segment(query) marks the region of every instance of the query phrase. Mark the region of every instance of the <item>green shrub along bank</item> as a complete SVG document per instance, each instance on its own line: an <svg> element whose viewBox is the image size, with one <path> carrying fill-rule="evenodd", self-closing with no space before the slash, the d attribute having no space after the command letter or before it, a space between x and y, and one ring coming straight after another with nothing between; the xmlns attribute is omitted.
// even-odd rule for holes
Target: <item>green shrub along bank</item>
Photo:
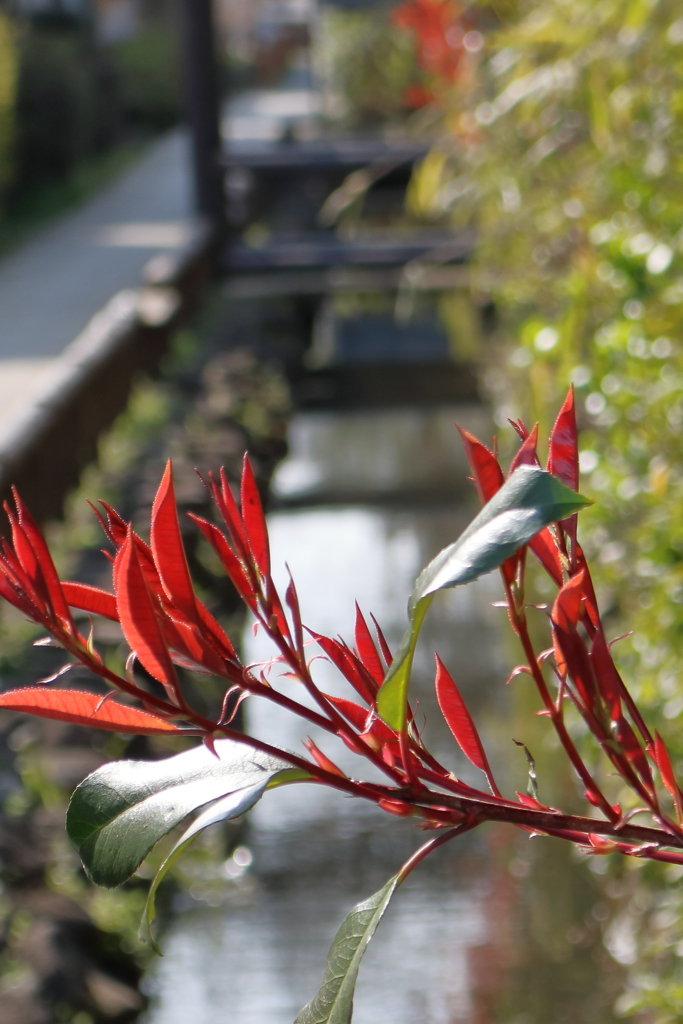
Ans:
<svg viewBox="0 0 683 1024"><path fill-rule="evenodd" d="M130 38L106 45L97 41L89 25L76 22L27 21L0 16L0 247L12 243L21 229L73 203L120 166L117 156L128 157L142 140L177 123L181 110L176 31L168 13L144 25Z"/></svg>
<svg viewBox="0 0 683 1024"><path fill-rule="evenodd" d="M576 387L581 435L582 490L598 500L584 518L582 542L596 561L596 578L616 636L627 620L634 634L615 646L615 654L638 699L664 723L679 762L683 759L681 657L683 618L683 458L683 208L680 185L683 162L683 17L674 0L551 0L541 5L523 2L475 6L468 11L470 38L466 71L450 90L437 91L444 123L443 142L423 164L410 190L413 209L425 218L476 226L479 240L471 278L475 295L496 300L499 324L491 339L484 380L505 438L507 418L523 414L547 424L560 394L570 382ZM646 869L640 894L621 921L614 955L633 967L632 990L619 1002L622 1012L644 1012L646 1021L679 1021L683 980L680 963L683 909L676 870L666 875ZM454 24L463 24L460 10L452 6Z"/></svg>

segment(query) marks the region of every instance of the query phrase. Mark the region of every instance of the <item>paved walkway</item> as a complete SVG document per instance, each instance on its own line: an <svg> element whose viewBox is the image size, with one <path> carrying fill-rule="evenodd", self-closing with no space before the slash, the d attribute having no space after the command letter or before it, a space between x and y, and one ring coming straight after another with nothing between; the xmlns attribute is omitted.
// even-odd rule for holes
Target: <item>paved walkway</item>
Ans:
<svg viewBox="0 0 683 1024"><path fill-rule="evenodd" d="M118 290L139 285L144 264L158 252L179 247L186 241L192 228L190 216L190 173L186 140L182 132L176 130L150 145L138 162L80 207L58 219L0 261L0 426L28 394L39 377Z"/></svg>

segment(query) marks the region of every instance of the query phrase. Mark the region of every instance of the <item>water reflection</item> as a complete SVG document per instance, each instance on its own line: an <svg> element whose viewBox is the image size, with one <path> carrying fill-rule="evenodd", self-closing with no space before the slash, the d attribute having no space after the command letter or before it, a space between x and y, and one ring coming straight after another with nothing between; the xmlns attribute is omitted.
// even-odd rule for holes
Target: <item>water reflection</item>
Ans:
<svg viewBox="0 0 683 1024"><path fill-rule="evenodd" d="M447 847L414 874L398 894L366 955L358 985L355 1024L550 1024L563 1021L608 1024L618 985L616 966L601 946L590 874L559 841L529 841L514 831L488 828ZM328 943L351 905L379 888L424 837L413 826L337 794L310 785L268 795L252 814L247 842L255 857L251 870L232 885L221 907L195 906L179 914L165 938L165 956L149 977L158 998L148 1024L186 1024L289 1024L320 983ZM349 466L372 464L380 452L410 436L433 439L423 461L435 491L453 474L458 458L442 424L467 418L467 409L413 413L413 428L392 432L392 413L373 414L374 431L361 414L337 416L301 415L292 426L293 451L278 477L280 496L299 497L297 485L317 506L281 509L270 516L276 580L285 583L285 558L298 584L304 620L315 630L352 638L355 600L377 616L394 647L404 627L406 599L419 568L463 529L475 508L471 494L440 502L416 501L416 471L395 451L381 480L381 504L373 500L371 476L354 478ZM515 713L501 685L509 659L501 640L501 612L490 607L500 594L496 575L442 596L435 601L416 660L416 694L427 719L428 744L463 777L480 785L479 773L460 757L432 709L433 649L437 649L454 673L472 710L494 741L492 747L505 788L523 788L524 767L507 763L499 735L509 744ZM297 749L308 734L350 774L358 761L345 747L265 702L251 700L248 727L257 735ZM314 664L318 681L330 691L344 692L334 669L321 659ZM266 659L272 653L258 634L246 633L245 654L252 662ZM366 497L352 505L340 503L354 488ZM308 465L308 477L291 469Z"/></svg>

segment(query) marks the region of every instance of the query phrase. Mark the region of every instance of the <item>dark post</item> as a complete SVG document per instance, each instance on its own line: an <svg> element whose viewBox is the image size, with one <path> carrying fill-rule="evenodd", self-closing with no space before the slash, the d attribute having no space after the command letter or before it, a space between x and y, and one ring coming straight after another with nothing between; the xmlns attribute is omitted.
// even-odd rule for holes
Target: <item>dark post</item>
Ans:
<svg viewBox="0 0 683 1024"><path fill-rule="evenodd" d="M220 164L221 141L220 134L220 99L212 0L179 0L180 14L181 47L184 65L185 108L191 139L196 210L211 226L215 253L226 238L226 220L222 170Z"/></svg>

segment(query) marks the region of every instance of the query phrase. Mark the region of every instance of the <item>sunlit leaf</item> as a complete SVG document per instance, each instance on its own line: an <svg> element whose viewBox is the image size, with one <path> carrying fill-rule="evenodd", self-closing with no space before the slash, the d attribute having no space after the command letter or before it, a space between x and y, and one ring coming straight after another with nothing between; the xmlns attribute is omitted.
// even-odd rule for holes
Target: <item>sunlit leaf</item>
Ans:
<svg viewBox="0 0 683 1024"><path fill-rule="evenodd" d="M186 847L205 829L215 824L233 819L246 812L260 799L268 784L267 779L254 785L230 794L214 803L196 818L174 846L159 868L150 887L144 909L141 930L142 937L152 945L156 952L160 952L153 937L151 928L155 914L155 896L159 885L174 862Z"/></svg>
<svg viewBox="0 0 683 1024"><path fill-rule="evenodd" d="M197 606L179 526L174 490L171 459L169 459L154 501L151 520L150 539L155 563L166 594L173 603L190 621L197 621Z"/></svg>
<svg viewBox="0 0 683 1024"><path fill-rule="evenodd" d="M438 591L467 583L498 567L548 524L559 520L588 505L589 501L567 487L557 478L536 466L521 465L516 470L483 508L458 540L441 551L418 577L409 604L409 624L400 647L378 696L378 710L382 718L395 729L403 729L406 718L406 704L411 667L420 628L431 599Z"/></svg>
<svg viewBox="0 0 683 1024"><path fill-rule="evenodd" d="M177 732L179 728L170 722L140 709L122 704L115 700L91 692L66 689L53 689L41 686L33 686L0 693L0 708L33 714L42 717L103 729L138 734L155 734Z"/></svg>
<svg viewBox="0 0 683 1024"><path fill-rule="evenodd" d="M173 757L159 761L119 761L105 765L87 778L74 792L67 812L67 833L78 850L89 877L98 884L110 887L118 885L131 876L154 845L189 814L218 799L268 783L279 772L290 768L287 763L236 741L221 739L215 741L216 756L203 744Z"/></svg>
<svg viewBox="0 0 683 1024"><path fill-rule="evenodd" d="M355 906L343 922L334 939L329 951L323 982L317 994L297 1016L295 1024L349 1024L352 1017L354 992L360 961L378 925L399 882L398 874L373 896Z"/></svg>
<svg viewBox="0 0 683 1024"><path fill-rule="evenodd" d="M484 748L471 716L455 682L437 654L437 667L435 683L436 694L440 709L456 741L467 758L482 771L488 772L489 768Z"/></svg>
<svg viewBox="0 0 683 1024"><path fill-rule="evenodd" d="M67 603L71 606L95 614L101 615L114 621L118 621L118 614L115 595L93 586L76 582L67 581L61 584Z"/></svg>

